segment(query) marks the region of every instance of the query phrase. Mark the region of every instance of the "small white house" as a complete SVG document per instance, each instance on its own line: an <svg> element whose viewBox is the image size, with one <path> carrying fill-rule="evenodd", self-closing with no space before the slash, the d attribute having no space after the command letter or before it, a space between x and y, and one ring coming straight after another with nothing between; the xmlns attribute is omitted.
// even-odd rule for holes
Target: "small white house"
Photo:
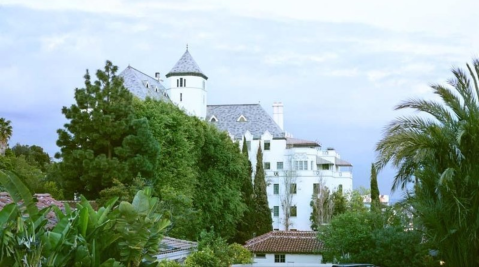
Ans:
<svg viewBox="0 0 479 267"><path fill-rule="evenodd" d="M313 231L273 231L266 234L259 236L247 241L245 247L254 254L254 265L277 264L281 263L294 264L294 266L302 266L299 264L320 264L322 260L321 252L323 248L323 243L317 239L317 232Z"/></svg>

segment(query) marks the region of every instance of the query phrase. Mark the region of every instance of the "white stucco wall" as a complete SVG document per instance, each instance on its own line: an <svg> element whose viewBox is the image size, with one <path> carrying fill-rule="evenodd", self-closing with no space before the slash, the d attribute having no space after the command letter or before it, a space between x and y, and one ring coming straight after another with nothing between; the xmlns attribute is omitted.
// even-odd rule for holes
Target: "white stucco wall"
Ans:
<svg viewBox="0 0 479 267"><path fill-rule="evenodd" d="M284 254L285 256L285 263L289 263L289 264L293 263L297 264L304 263L317 263L317 264L321 263L322 259L322 255L315 255L295 254ZM255 257L254 259L254 263L258 264L275 263L275 254L265 254L265 258L261 258Z"/></svg>
<svg viewBox="0 0 479 267"><path fill-rule="evenodd" d="M207 110L207 96L206 81L204 78L197 76L169 76L170 87L166 90L169 96L173 103L177 104L180 108L184 109L188 114L196 116L201 119L205 119ZM186 79L186 87L177 87L177 80L181 78ZM203 83L204 82L205 86L203 89Z"/></svg>
<svg viewBox="0 0 479 267"><path fill-rule="evenodd" d="M320 165L316 164L317 156L334 163L336 158L340 158L339 154L333 150L322 151L315 148L286 148L286 139L273 139L270 134L267 132L261 136L261 143L263 151L263 163L270 162L270 169L265 171L266 177L268 200L269 206L272 212L273 224L273 229L282 230L286 230L285 223L285 216L281 201L281 195L285 193L285 190L289 190L285 185L285 179L294 179L297 187L297 193L293 195L292 202L297 208L297 217L290 217L289 224L289 230L293 229L307 231L311 230L311 224L309 220L312 210L310 203L313 192L313 184L318 183L322 180L327 187L332 191L337 190L338 186L342 185L345 193L353 189L353 178L351 172L342 170L334 165L328 170L322 170ZM248 131L245 135L247 141L251 142L249 154L254 171L256 164L256 155L260 141L257 138L255 141ZM294 160L307 161L307 170L296 170L293 175L288 175L288 171L294 170ZM270 150L265 152L264 148L264 141L270 141ZM279 194L274 194L274 183L279 185ZM283 162L283 170L277 170L277 162ZM276 205L279 210L279 216L274 216L274 208Z"/></svg>

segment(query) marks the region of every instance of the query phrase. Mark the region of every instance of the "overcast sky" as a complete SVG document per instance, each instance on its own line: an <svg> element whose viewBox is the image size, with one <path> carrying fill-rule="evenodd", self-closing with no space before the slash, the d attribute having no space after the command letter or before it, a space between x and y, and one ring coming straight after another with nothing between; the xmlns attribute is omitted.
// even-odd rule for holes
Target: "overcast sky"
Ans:
<svg viewBox="0 0 479 267"><path fill-rule="evenodd" d="M387 124L400 114L392 109L401 101L411 97L432 98L430 84L447 82L452 67L463 67L479 53L479 36L477 26L478 1L403 0L399 1L370 0L328 1L304 1L254 0L232 1L209 0L193 1L124 1L114 0L100 1L68 0L46 1L0 0L0 116L12 121L13 131L10 147L17 143L43 146L51 156L58 150L56 130L66 122L60 108L73 104L74 89L83 86L83 76L87 68L93 71L104 66L105 60L110 60L122 70L130 65L151 75L158 71L164 76L184 53L187 43L190 52L209 79L208 104L260 103L271 114L273 102L280 101L284 103L285 129L298 138L319 141L323 146L337 149L342 158L353 163L354 187L369 187L370 167L376 156L374 148ZM389 194L394 171L390 168L378 174L381 194Z"/></svg>

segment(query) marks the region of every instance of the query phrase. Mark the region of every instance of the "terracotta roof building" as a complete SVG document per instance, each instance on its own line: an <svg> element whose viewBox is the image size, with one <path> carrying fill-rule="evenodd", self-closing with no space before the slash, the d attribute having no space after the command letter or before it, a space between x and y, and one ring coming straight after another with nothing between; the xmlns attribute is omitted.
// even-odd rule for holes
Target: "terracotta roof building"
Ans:
<svg viewBox="0 0 479 267"><path fill-rule="evenodd" d="M293 263L321 263L322 258L321 253L324 244L317 238L317 232L313 231L273 231L247 241L244 247L246 248L255 254L255 262L262 263L269 263L273 262L278 263L284 262Z"/></svg>
<svg viewBox="0 0 479 267"><path fill-rule="evenodd" d="M36 206L37 206L39 210L54 205L58 207L62 210L64 210L64 204L61 202L56 200L49 194L34 194L34 198L38 199L37 200ZM0 192L0 210L2 210L5 206L14 202L10 195L6 192ZM47 214L48 224L45 226L50 229L54 227L58 221L53 211L51 211Z"/></svg>

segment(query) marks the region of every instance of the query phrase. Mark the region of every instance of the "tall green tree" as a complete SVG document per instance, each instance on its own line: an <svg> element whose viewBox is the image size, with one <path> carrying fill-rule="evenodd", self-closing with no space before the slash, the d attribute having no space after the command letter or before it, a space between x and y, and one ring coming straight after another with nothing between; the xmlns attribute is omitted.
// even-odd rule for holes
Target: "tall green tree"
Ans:
<svg viewBox="0 0 479 267"><path fill-rule="evenodd" d="M387 126L384 137L377 145L379 167L384 167L388 162L398 169L393 185L393 189L411 189L408 199L419 222L424 228L425 240L439 252L439 256L449 266L479 266L479 260L479 202L479 148L479 88L478 84L479 60L475 59L472 65L467 64L467 70L452 69L453 77L446 86L437 84L431 86L439 100L411 99L403 102L395 108L399 110L410 109L421 112L422 115L400 117Z"/></svg>
<svg viewBox="0 0 479 267"><path fill-rule="evenodd" d="M370 180L371 200L371 209L372 211L376 211L380 210L380 201L379 196L380 194L378 186L377 177L377 172L376 168L374 164L371 164L371 176Z"/></svg>
<svg viewBox="0 0 479 267"><path fill-rule="evenodd" d="M12 135L12 130L11 121L4 118L0 118L0 155L5 155L5 152L7 147L8 141Z"/></svg>
<svg viewBox="0 0 479 267"><path fill-rule="evenodd" d="M239 222L237 228L237 233L234 239L234 241L238 243L243 244L249 239L253 238L254 228L255 213L254 192L252 180L252 165L249 159L247 143L245 136L243 139L242 153L247 164L248 172L243 175L243 179L241 189L242 199L245 204L247 208L244 213L242 218Z"/></svg>
<svg viewBox="0 0 479 267"><path fill-rule="evenodd" d="M238 145L234 143L226 132L221 132L213 125L202 122L205 143L201 148L200 160L197 164L199 168L199 175L194 197L194 206L199 211L200 229L212 230L224 239L232 239L236 234L236 227L247 207L242 201L241 188L244 180L244 176L249 174L248 166L240 152Z"/></svg>
<svg viewBox="0 0 479 267"><path fill-rule="evenodd" d="M272 222L271 211L269 207L268 202L266 188L265 173L263 165L263 156L261 146L261 140L259 143L256 158L256 168L254 180L254 201L256 206L255 211L256 211L255 220L255 232L257 236L264 234L268 232L272 231Z"/></svg>
<svg viewBox="0 0 479 267"><path fill-rule="evenodd" d="M159 150L159 146L150 132L148 121L142 118L135 118L132 102L133 97L129 91L124 87L122 78L116 75L118 68L107 60L104 70L98 70L96 74L97 80L92 82L88 70L85 76L85 87L74 90L76 103L69 108L63 107L62 112L69 122L64 125L64 129L58 129L59 137L57 143L61 151L55 156L62 160L60 165L64 186L70 197L75 192L79 192L91 198L98 198L102 190L112 187L116 181L128 186L138 174L148 181L155 180L155 170Z"/></svg>
<svg viewBox="0 0 479 267"><path fill-rule="evenodd" d="M347 208L347 200L343 192L343 190L342 185L339 185L337 190L332 194L332 198L334 203L333 208L333 216L335 216L343 213L346 212Z"/></svg>

